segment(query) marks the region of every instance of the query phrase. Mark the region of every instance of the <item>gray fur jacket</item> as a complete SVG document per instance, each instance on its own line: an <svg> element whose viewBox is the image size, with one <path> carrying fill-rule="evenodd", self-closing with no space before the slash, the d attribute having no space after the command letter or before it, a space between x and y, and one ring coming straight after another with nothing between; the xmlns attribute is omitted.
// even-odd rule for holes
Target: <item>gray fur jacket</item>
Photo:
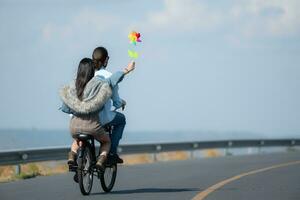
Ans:
<svg viewBox="0 0 300 200"><path fill-rule="evenodd" d="M61 108L62 111L69 114L80 115L86 115L94 113L99 112L108 99L112 96L112 90L110 86L106 81L99 78L99 77L95 76L89 81L85 87L83 94L83 101L79 100L76 93L75 81L73 81L69 84L65 86L61 89L59 93L63 104Z"/></svg>

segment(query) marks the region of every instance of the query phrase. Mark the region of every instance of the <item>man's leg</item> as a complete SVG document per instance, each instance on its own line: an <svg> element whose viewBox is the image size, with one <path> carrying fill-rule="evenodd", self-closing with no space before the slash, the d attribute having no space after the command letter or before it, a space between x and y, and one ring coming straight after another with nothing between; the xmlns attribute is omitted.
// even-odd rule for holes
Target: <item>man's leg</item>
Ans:
<svg viewBox="0 0 300 200"><path fill-rule="evenodd" d="M117 152L117 148L119 144L119 142L122 137L123 133L126 123L126 119L124 114L117 112L115 118L108 124L114 127L113 128L111 136L111 146L110 153L112 154L116 154Z"/></svg>

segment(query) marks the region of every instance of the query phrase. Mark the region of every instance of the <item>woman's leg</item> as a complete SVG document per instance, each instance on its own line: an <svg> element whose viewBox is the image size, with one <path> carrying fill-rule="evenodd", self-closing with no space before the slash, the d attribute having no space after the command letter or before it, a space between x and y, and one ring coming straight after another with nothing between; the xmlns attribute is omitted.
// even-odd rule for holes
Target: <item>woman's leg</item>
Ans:
<svg viewBox="0 0 300 200"><path fill-rule="evenodd" d="M75 161L76 159L77 151L79 147L76 140L74 139L72 144L71 147L71 152L69 152L68 157L68 162L66 162L70 165L74 165L76 161Z"/></svg>
<svg viewBox="0 0 300 200"><path fill-rule="evenodd" d="M77 153L77 151L79 147L76 140L74 139L71 147L71 151L74 153Z"/></svg>

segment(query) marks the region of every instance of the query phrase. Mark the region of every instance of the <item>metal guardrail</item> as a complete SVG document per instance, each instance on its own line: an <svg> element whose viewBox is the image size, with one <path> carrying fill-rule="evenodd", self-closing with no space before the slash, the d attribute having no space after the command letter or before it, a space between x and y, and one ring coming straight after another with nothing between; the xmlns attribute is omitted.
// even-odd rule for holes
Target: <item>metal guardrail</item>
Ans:
<svg viewBox="0 0 300 200"><path fill-rule="evenodd" d="M126 154L151 153L156 153L174 151L188 151L205 149L218 148L231 148L254 147L265 147L296 146L300 146L300 139L271 139L263 140L236 140L214 141L203 141L191 142L169 143L147 144L128 144L120 145L118 150L120 154ZM67 154L70 150L70 147L58 147L56 148L33 149L6 151L0 152L0 165L13 165L32 162L42 161L63 160L67 160Z"/></svg>

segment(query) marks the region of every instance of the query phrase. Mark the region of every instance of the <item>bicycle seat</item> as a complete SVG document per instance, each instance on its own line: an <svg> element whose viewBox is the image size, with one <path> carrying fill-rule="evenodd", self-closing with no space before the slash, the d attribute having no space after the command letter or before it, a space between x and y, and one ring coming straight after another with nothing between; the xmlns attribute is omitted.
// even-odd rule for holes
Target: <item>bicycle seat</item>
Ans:
<svg viewBox="0 0 300 200"><path fill-rule="evenodd" d="M74 136L75 138L81 140L85 140L94 139L94 137L92 135L84 133L76 133Z"/></svg>

